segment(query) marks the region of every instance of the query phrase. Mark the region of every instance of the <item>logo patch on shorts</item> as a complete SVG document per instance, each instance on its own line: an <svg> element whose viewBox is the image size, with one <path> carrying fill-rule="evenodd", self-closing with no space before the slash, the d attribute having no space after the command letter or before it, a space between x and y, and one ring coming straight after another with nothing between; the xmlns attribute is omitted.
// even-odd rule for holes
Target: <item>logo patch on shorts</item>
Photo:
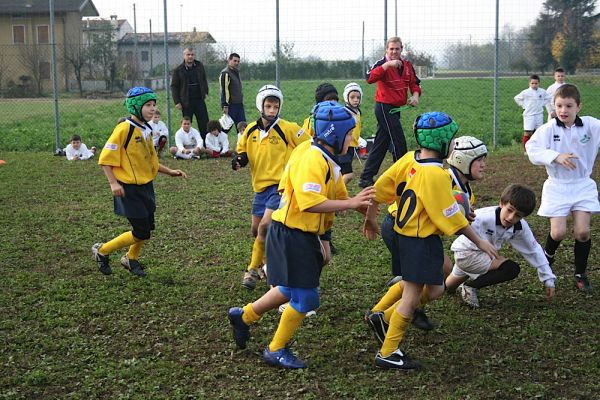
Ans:
<svg viewBox="0 0 600 400"><path fill-rule="evenodd" d="M321 191L321 185L317 183L314 183L308 182L303 184L303 191L306 192L311 192L320 193Z"/></svg>
<svg viewBox="0 0 600 400"><path fill-rule="evenodd" d="M116 151L118 149L118 145L114 143L106 143L104 148L108 150Z"/></svg>
<svg viewBox="0 0 600 400"><path fill-rule="evenodd" d="M451 206L443 210L443 213L446 218L448 218L460 211L458 204L455 201Z"/></svg>

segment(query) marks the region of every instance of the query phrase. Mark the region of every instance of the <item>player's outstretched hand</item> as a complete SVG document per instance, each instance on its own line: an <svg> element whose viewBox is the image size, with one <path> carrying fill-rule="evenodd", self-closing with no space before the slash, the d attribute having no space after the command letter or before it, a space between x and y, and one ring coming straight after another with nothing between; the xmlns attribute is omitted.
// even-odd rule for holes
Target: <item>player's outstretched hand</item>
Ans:
<svg viewBox="0 0 600 400"><path fill-rule="evenodd" d="M369 240L374 240L380 232L380 230L379 225L378 225L376 220L365 219L362 230L365 237Z"/></svg>
<svg viewBox="0 0 600 400"><path fill-rule="evenodd" d="M187 179L187 174L183 171L179 169L175 170L171 170L170 175L172 177L181 177L185 179Z"/></svg>
<svg viewBox="0 0 600 400"><path fill-rule="evenodd" d="M576 165L570 160L579 158L573 153L561 153L555 158L554 162L555 162L570 170L572 170L576 169Z"/></svg>
<svg viewBox="0 0 600 400"><path fill-rule="evenodd" d="M369 186L360 191L357 195L349 199L350 203L350 207L348 208L355 209L366 208L372 204L371 200L375 197L375 190L373 186Z"/></svg>

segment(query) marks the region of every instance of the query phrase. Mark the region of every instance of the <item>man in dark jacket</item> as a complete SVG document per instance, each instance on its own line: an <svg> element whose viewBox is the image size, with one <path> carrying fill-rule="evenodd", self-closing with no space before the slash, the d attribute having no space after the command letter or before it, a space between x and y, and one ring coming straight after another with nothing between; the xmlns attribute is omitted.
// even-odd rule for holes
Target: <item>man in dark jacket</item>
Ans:
<svg viewBox="0 0 600 400"><path fill-rule="evenodd" d="M207 124L209 119L205 99L209 92L208 84L205 70L203 64L199 61L195 59L195 50L188 46L183 53L184 59L183 63L174 69L170 86L172 95L176 108L182 110L182 115L193 120L193 116L196 115L198 129L204 141L207 129Z"/></svg>
<svg viewBox="0 0 600 400"><path fill-rule="evenodd" d="M400 111L394 109L408 104L415 107L418 103L421 92L420 82L411 63L401 57L403 46L400 37L390 37L387 42L385 57L375 63L367 73L367 80L369 84L376 83L377 87L375 98L375 114L377 121L377 131L373 146L369 152L359 184L360 187L367 187L374 184L374 177L378 172L388 150L391 150L394 163L407 152L406 141L400 119ZM408 98L409 89L412 96Z"/></svg>
<svg viewBox="0 0 600 400"><path fill-rule="evenodd" d="M239 122L246 121L243 102L243 97L242 84L239 72L240 56L236 53L231 53L228 59L228 64L221 72L219 78L221 93L221 104L224 114L228 114L232 119L236 127Z"/></svg>

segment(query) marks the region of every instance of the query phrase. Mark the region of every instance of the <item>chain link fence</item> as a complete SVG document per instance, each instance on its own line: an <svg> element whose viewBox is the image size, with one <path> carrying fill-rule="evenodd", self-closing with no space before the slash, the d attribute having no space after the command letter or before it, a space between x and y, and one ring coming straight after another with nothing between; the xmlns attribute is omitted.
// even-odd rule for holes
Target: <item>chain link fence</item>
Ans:
<svg viewBox="0 0 600 400"><path fill-rule="evenodd" d="M173 134L179 126L180 111L166 104L169 72L181 62L183 49L189 46L195 48L197 58L203 62L209 79L210 91L207 103L210 119L218 119L221 114L218 76L231 52L240 53L246 115L250 120L259 116L253 104L256 90L265 83L276 83L277 73L286 99L281 116L301 124L314 103L314 88L322 81L332 81L341 94L346 83L356 80L363 88L363 138L375 133L375 119L372 113L375 86L366 84L365 72L370 64L383 56L385 37L400 35L405 45L404 56L413 62L422 81L423 97L418 109L406 111L402 118L406 129L417 114L437 107L465 121L466 133L477 135L492 143L494 126L494 79L496 64L499 77L498 96L499 111L498 144L509 145L521 136L521 112L513 100L514 95L527 87L529 73L542 75L541 87L553 84L552 71L558 64L568 69L567 81L581 85L586 114L598 116L600 107L599 77L600 69L600 28L593 26L586 32L580 21L567 24L562 32L540 1L524 4L516 0L502 1L497 15L494 2L458 1L450 4L428 1L410 9L396 1L356 2L331 1L328 5L317 2L281 2L277 19L275 0L268 3L256 1L238 2L239 10L204 3L180 5L157 0L137 22L131 15L104 15L103 10L117 9L117 0L96 0L100 18L88 19L66 13L56 14L56 72L60 135L60 147L65 147L71 134L81 134L88 145L101 145L111 132L118 118L124 115L123 95L131 86L142 85L154 88L161 98L158 105ZM48 14L16 13L6 16L11 36L0 44L0 102L3 108L3 133L0 137L0 150L21 150L22 135L28 135L31 150L55 150L52 49ZM163 33L164 3L171 16L169 26L180 25L178 31ZM247 15L251 8L262 7L262 17L259 21ZM576 52L568 50L573 46L572 29L581 32ZM227 25L225 32L214 28Z"/></svg>

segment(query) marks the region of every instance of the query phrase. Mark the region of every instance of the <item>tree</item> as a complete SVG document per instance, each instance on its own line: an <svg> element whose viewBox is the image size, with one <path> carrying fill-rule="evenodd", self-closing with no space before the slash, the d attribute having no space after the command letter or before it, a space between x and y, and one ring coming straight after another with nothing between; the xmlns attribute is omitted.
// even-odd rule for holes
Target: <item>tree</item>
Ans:
<svg viewBox="0 0 600 400"><path fill-rule="evenodd" d="M68 64L72 66L78 86L80 97L84 97L83 96L82 73L84 68L87 64L89 60L89 55L87 49L82 46L78 44L72 44L67 46L66 44L63 57L66 64Z"/></svg>
<svg viewBox="0 0 600 400"><path fill-rule="evenodd" d="M44 72L42 66L44 65L49 66L46 47L38 45L21 45L19 48L19 58L21 62L30 75L29 75L33 82L36 96L41 96L43 91L43 83L42 79L45 78Z"/></svg>
<svg viewBox="0 0 600 400"><path fill-rule="evenodd" d="M108 91L112 91L116 77L117 50L114 38L114 29L108 21L100 27L99 31L90 34L90 45L87 52L91 61L90 68L92 72L99 69L102 79L106 82Z"/></svg>

